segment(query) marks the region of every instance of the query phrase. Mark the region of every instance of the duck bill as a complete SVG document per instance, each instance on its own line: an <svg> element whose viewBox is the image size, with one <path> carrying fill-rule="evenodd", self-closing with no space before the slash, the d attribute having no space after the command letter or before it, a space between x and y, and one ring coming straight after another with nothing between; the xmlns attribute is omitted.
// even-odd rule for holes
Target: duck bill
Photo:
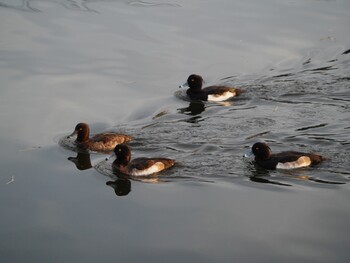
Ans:
<svg viewBox="0 0 350 263"><path fill-rule="evenodd" d="M67 136L68 139L78 134L78 131L75 130L73 133Z"/></svg>
<svg viewBox="0 0 350 263"><path fill-rule="evenodd" d="M248 158L253 156L254 155L252 151L250 149L250 151L244 154L243 157Z"/></svg>
<svg viewBox="0 0 350 263"><path fill-rule="evenodd" d="M180 85L179 84L179 88L184 88L189 87L187 82L184 83Z"/></svg>
<svg viewBox="0 0 350 263"><path fill-rule="evenodd" d="M108 160L115 157L116 156L115 153L112 153L110 156L105 158L105 161L109 161Z"/></svg>

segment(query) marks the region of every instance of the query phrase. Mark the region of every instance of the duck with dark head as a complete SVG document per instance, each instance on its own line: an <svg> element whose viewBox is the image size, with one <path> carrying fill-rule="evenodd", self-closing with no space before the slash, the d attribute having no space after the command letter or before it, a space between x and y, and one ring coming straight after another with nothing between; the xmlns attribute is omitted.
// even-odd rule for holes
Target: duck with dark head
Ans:
<svg viewBox="0 0 350 263"><path fill-rule="evenodd" d="M274 170L275 169L291 169L310 166L318 164L327 159L320 155L313 153L306 153L294 151L286 151L274 154L272 152L269 146L265 143L261 142L256 142L252 147L250 152L244 155L244 157L250 157L251 155L255 155L255 162L260 166L266 169Z"/></svg>
<svg viewBox="0 0 350 263"><path fill-rule="evenodd" d="M178 88L189 87L186 92L189 97L192 100L213 101L218 102L225 101L241 94L245 90L237 88L218 85L202 88L204 81L201 76L196 74L191 74L188 78L185 84L179 86Z"/></svg>
<svg viewBox="0 0 350 263"><path fill-rule="evenodd" d="M175 161L171 159L160 157L148 158L144 157L138 158L131 160L131 151L129 147L125 144L121 144L116 146L113 153L110 157L105 159L107 160L112 157L116 158L112 165L113 169L119 172L127 175L136 176L145 176L157 173L171 167L175 164Z"/></svg>

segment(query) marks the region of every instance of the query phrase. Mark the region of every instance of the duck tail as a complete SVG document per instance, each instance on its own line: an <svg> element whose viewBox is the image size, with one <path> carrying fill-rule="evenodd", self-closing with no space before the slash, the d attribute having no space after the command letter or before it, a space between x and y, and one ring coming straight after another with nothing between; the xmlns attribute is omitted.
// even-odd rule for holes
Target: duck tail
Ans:
<svg viewBox="0 0 350 263"><path fill-rule="evenodd" d="M171 167L175 165L175 161L171 159L165 159L161 162L164 164L165 168L166 169Z"/></svg>
<svg viewBox="0 0 350 263"><path fill-rule="evenodd" d="M321 161L331 161L331 159L332 158L328 157L321 156Z"/></svg>
<svg viewBox="0 0 350 263"><path fill-rule="evenodd" d="M236 94L236 96L243 94L242 93L246 92L246 90L241 88L233 88Z"/></svg>
<svg viewBox="0 0 350 263"><path fill-rule="evenodd" d="M311 153L311 159L313 160L313 164L318 164L324 161L329 161L332 159L328 157L325 157L321 155L315 153Z"/></svg>

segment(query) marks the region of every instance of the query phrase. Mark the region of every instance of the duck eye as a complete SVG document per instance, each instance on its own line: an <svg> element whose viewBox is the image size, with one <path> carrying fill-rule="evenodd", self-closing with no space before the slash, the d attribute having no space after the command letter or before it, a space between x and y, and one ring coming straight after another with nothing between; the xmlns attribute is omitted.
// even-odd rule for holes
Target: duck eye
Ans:
<svg viewBox="0 0 350 263"><path fill-rule="evenodd" d="M119 149L117 150L120 152L123 150Z"/></svg>

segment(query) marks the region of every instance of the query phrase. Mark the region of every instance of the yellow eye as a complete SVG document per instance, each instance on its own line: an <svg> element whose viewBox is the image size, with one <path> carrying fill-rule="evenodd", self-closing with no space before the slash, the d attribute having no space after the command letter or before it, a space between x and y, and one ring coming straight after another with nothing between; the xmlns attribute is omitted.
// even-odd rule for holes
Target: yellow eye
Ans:
<svg viewBox="0 0 350 263"><path fill-rule="evenodd" d="M123 150L120 149L117 151L121 152Z"/></svg>

